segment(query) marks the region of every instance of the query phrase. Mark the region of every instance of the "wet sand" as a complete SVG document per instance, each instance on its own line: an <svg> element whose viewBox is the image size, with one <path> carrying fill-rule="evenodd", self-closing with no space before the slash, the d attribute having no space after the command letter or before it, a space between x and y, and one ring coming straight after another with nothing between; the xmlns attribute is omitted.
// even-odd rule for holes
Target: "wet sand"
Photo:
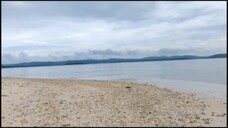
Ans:
<svg viewBox="0 0 228 128"><path fill-rule="evenodd" d="M12 126L60 126L64 127L69 126L118 126L176 126L227 126L227 110L226 112L227 102L213 99L206 97L202 97L191 94L182 93L173 91L167 89L145 84L139 84L130 82L112 81L79 80L62 80L40 79L5 78L2 78L1 86L2 92L1 99L2 97L2 110L1 119L3 127Z"/></svg>

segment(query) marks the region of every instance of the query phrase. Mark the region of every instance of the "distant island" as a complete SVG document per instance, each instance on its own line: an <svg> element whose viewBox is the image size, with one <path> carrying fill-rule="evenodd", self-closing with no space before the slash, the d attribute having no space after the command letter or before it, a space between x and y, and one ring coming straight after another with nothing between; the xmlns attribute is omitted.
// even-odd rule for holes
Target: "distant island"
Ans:
<svg viewBox="0 0 228 128"><path fill-rule="evenodd" d="M1 65L1 68L9 68L26 67L33 67L46 66L50 66L67 65L73 65L88 64L92 64L109 63L115 63L132 62L136 62L153 61L163 61L180 60L197 59L205 59L222 58L227 58L227 54L223 53L225 54L217 54L209 56L204 56L186 55L166 56L155 56L142 58L134 59L123 59L119 58L101 59L94 59L76 60L59 61L49 62L30 62L26 63L10 64L5 64Z"/></svg>

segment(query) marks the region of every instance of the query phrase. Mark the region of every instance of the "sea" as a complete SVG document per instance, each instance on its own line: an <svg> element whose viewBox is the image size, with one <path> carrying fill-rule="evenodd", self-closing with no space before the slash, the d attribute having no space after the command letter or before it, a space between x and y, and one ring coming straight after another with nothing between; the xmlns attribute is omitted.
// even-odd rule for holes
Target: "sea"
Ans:
<svg viewBox="0 0 228 128"><path fill-rule="evenodd" d="M124 81L143 83L146 83L164 88L170 89L174 91L178 91L197 94L204 95L219 99L226 99L227 97L227 60L226 58L219 58L217 59L205 59L183 60L161 61L134 62L118 63L93 64L77 65L52 66L34 67L12 68L2 68L2 77L10 77L33 78L63 79L72 79L95 80L101 80Z"/></svg>

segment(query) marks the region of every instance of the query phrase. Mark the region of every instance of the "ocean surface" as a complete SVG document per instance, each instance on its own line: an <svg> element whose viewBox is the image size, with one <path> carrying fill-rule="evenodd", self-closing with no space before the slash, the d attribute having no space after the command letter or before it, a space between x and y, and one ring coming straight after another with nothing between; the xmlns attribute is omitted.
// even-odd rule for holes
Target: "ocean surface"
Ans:
<svg viewBox="0 0 228 128"><path fill-rule="evenodd" d="M207 95L215 98L226 99L227 93L226 88L227 90L227 68L226 66L227 60L223 58L221 59L207 59L187 60L165 61L142 62L122 63L97 64L77 65L56 66L38 67L14 68L2 69L2 77L12 77L35 78L49 78L72 79L81 79L104 80L112 80L131 81L136 82L149 83L158 86L168 88L172 90L194 93L203 95Z"/></svg>

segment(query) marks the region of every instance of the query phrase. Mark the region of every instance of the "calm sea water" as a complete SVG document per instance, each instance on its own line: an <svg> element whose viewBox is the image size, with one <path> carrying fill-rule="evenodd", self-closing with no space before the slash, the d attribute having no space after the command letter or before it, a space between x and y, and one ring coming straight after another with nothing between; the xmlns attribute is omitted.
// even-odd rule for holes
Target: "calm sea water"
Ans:
<svg viewBox="0 0 228 128"><path fill-rule="evenodd" d="M22 68L18 68L2 69L2 77L18 77L41 78L50 78L73 79L84 79L107 80L119 80L130 81L145 82L172 89L196 93L206 94L211 96L224 98L226 95L227 80L226 78L227 74L226 59L204 59L200 60L189 60L167 61L141 62L127 63L100 64L76 65L58 66L36 67Z"/></svg>

